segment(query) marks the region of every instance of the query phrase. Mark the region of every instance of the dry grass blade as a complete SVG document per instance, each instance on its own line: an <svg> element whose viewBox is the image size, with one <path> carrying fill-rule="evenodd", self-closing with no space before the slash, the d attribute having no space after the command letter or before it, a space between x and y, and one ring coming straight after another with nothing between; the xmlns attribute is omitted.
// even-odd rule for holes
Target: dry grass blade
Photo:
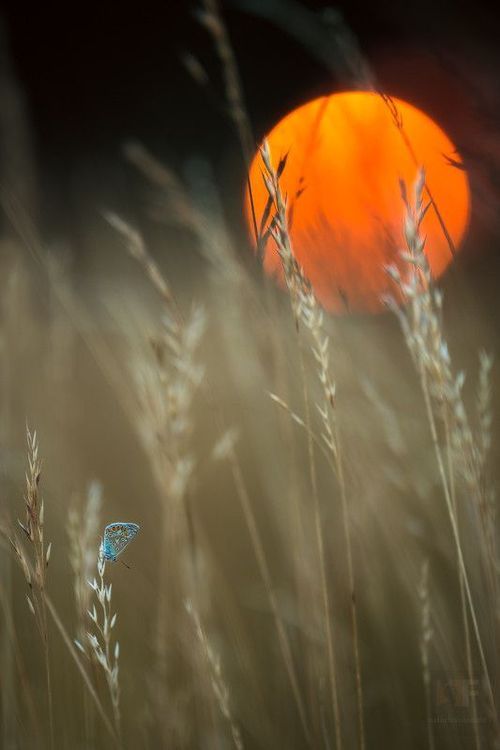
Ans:
<svg viewBox="0 0 500 750"><path fill-rule="evenodd" d="M92 573L95 562L95 551L97 546L100 522L100 514L102 502L102 489L100 483L92 482L89 486L87 493L87 501L83 508L79 508L76 497L69 509L67 527L70 545L70 562L74 576L74 589L78 626L77 634L80 641L85 639L87 614L90 604L91 591L87 583L92 577Z"/></svg>
<svg viewBox="0 0 500 750"><path fill-rule="evenodd" d="M110 721L105 711L94 687L77 654L69 636L68 635L53 603L47 594L45 597L47 608L64 642L78 669L88 692L91 697L102 720L112 740L117 747L119 746L118 738Z"/></svg>
<svg viewBox="0 0 500 750"><path fill-rule="evenodd" d="M229 460L238 497L249 532L257 562L271 608L286 669L305 736L310 743L310 731L308 726L306 713L289 640L281 615L274 589L268 563L259 532L249 495L244 480L240 465L234 450L229 450Z"/></svg>
<svg viewBox="0 0 500 750"><path fill-rule="evenodd" d="M224 75L226 93L231 115L237 129L248 175L255 148L255 143L249 118L246 109L238 69L226 27L223 21L218 0L203 0L204 9L199 15L200 20L208 30L214 40L215 46L221 62ZM247 185L249 192L254 235L256 243L259 237L257 226L253 196L249 177L247 177Z"/></svg>
<svg viewBox="0 0 500 750"><path fill-rule="evenodd" d="M15 537L11 538L11 543L18 561L22 569L29 587L29 593L27 597L28 606L34 618L42 643L45 667L47 692L49 730L50 746L55 747L51 669L49 651L49 634L47 621L45 596L46 588L46 573L50 559L51 545L46 545L44 530L44 503L40 493L41 462L39 458L37 434L27 428L28 462L28 470L26 474L25 513L25 522L17 521L28 541L31 552L30 558Z"/></svg>
<svg viewBox="0 0 500 750"><path fill-rule="evenodd" d="M89 693L104 724L115 742L117 738L95 690L77 655L58 613L46 590L46 572L50 559L51 544L45 546L44 537L44 510L39 488L41 472L41 465L39 460L37 435L27 430L28 452L28 472L26 477L27 487L25 499L26 519L24 523L18 522L34 550L31 558L17 537L2 524L0 533L9 541L16 560L24 575L29 591L27 595L28 606L43 644L47 683L49 710L52 706L52 688L48 646L48 633L47 610L75 662Z"/></svg>
<svg viewBox="0 0 500 750"><path fill-rule="evenodd" d="M113 711L115 732L121 746L120 684L119 679L119 658L120 650L118 641L112 639L117 617L117 613L113 614L111 606L112 584L106 585L104 576L105 570L105 561L101 545L99 552L97 563L98 580L88 581L88 585L95 595L99 608L99 613L94 603L88 612L88 616L92 623L92 632L87 632L87 638L90 645L91 655L100 666L105 676Z"/></svg>
<svg viewBox="0 0 500 750"><path fill-rule="evenodd" d="M185 605L186 609L192 620L197 638L207 663L210 673L211 683L218 706L222 715L227 722L229 726L234 746L237 750L244 750L244 746L239 728L234 718L230 704L230 694L221 669L220 659L211 646L207 635L199 616L191 601L187 601Z"/></svg>
<svg viewBox="0 0 500 750"><path fill-rule="evenodd" d="M424 203L425 174L422 169L418 175L412 201L403 193L406 210L404 230L407 250L402 256L407 262L408 271L404 276L396 266L388 267L388 273L400 289L406 306L400 309L392 298L387 298L387 304L398 316L406 341L420 379L434 449L466 598L492 713L498 731L498 724L492 683L463 549L455 497L455 475L464 477L470 488L470 496L474 501L473 509L479 519L479 529L483 536L486 550L491 551L488 539L484 490L479 478L481 474L476 446L464 405L462 391L465 379L464 373L454 374L448 346L443 334L441 322L442 294L433 288L431 272L425 252L425 241L421 232L421 225L428 207ZM443 426L446 437L448 464L438 435L438 423ZM489 554L489 585L495 590L494 581L496 577L494 560Z"/></svg>
<svg viewBox="0 0 500 750"><path fill-rule="evenodd" d="M274 204L274 216L271 222L271 235L276 245L281 261L289 293L297 330L303 326L311 337L311 350L317 365L317 372L323 395L323 402L318 408L323 428L323 440L330 453L340 491L344 538L346 550L350 596L351 621L356 681L358 720L358 737L361 750L365 747L363 708L363 694L359 645L358 621L355 592L350 513L347 500L335 407L336 389L329 362L329 340L323 331L323 313L317 302L313 291L293 253L289 232L286 201L281 192L278 171L273 167L271 154L266 141L261 148L261 156L264 168L263 179L268 193ZM318 500L316 502L316 521L318 548L322 571L325 623L328 635L331 686L335 719L337 747L341 747L340 716L337 695L337 683L331 623L331 607L324 566L324 550ZM312 441L309 437L309 457L313 487L313 493L316 497L314 459L311 452ZM308 398L305 378L303 374L305 398L307 411Z"/></svg>

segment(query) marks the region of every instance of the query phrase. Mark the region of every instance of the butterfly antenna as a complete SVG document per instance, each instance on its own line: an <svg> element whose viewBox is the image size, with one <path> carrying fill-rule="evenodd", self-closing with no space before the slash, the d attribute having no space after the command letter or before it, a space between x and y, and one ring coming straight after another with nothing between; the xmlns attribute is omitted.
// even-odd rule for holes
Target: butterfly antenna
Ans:
<svg viewBox="0 0 500 750"><path fill-rule="evenodd" d="M118 561L128 569L131 569L131 566L126 563L122 560L121 559Z"/></svg>

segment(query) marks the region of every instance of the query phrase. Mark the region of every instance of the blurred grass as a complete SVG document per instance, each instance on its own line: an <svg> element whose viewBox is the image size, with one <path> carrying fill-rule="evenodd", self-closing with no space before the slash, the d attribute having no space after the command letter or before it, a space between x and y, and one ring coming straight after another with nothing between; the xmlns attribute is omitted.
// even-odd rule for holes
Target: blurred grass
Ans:
<svg viewBox="0 0 500 750"><path fill-rule="evenodd" d="M196 656L196 635L181 612L183 597L193 598L227 686L232 719L246 747L306 747L266 591L227 461L213 461L212 450L226 429L233 428L238 436L234 449L248 493L296 671L314 747L333 746L333 722L326 678L317 553L313 535L306 434L267 394L275 392L303 417L304 409L297 337L286 295L249 276L233 256L237 274L221 272L220 265L199 264L190 289L186 283L177 304L181 315L188 318L193 296L202 300L207 326L195 358L206 370L190 408L185 451L196 463L184 498L192 527L181 548L173 541L167 570L158 569L166 541L160 520L169 500L155 476L143 430L152 427L138 397L134 373L158 368L149 341L162 335L162 303L134 261L121 252L110 229L109 242L114 244L112 288L106 283L106 263L97 259L85 283L62 266L55 289L44 273L12 245L4 256L2 307L2 490L5 514L12 519L23 516L24 432L26 419L39 436L46 537L53 543L47 587L69 634L76 638L78 626L66 528L70 498L77 492L83 501L89 482L97 478L104 486L101 526L114 520L134 520L142 530L125 555L132 568L108 565L117 614L124 746L216 747L230 745L232 735L211 691L210 665ZM374 319L324 321L332 341L331 359L337 385L337 407L352 525L367 744L378 747L424 747L428 733L419 649L421 609L418 591L422 562L428 559L432 637L429 650L436 747L472 747L473 737L469 708L452 703L436 704L439 685L466 675L453 546L417 380L395 320L386 314ZM10 655L2 672L4 747L44 747L46 740L43 664L25 598L25 584L6 547L1 551L4 622L12 618L15 630L3 629L3 655L20 653L22 674ZM342 729L345 747L356 746L355 700L347 583L338 491L320 451L316 457L329 590L332 596ZM84 687L65 646L52 626L50 640L57 747L98 747L110 744L97 715L88 730L83 711ZM466 510L462 530L482 631L489 639L491 602L482 583L475 522ZM164 704L157 705L157 625L160 585L171 591L179 586L179 574L189 589L168 605ZM306 377L312 405L320 398L313 359L306 353ZM477 352L455 346L462 367L476 371ZM481 690L477 697L485 736L492 727ZM30 694L38 714L38 728L28 710ZM106 706L106 692L100 677L95 683ZM195 559L195 583L185 573ZM164 386L169 388L173 374L168 363ZM436 721L451 710L452 717L444 726Z"/></svg>
<svg viewBox="0 0 500 750"><path fill-rule="evenodd" d="M26 422L39 438L45 540L52 542L46 589L69 642L94 628L74 594L87 586L88 566L73 564L80 525L83 558L96 567L100 538L84 528L90 512L89 489L97 479L103 488L98 528L118 519L138 522L142 530L123 556L132 569L108 563L104 578L113 584L112 603L118 614L112 637L118 640L122 738L105 724L97 706L114 722L106 677L85 641L84 654L70 650L54 621L48 623L55 748L147 747L190 748L359 748L349 575L339 485L320 444L325 421L315 408L325 400L306 326L285 292L276 289L229 237L209 174L201 161L190 165L191 191L136 144L127 144L126 155L154 187L153 213L177 224L179 233L148 228L152 246L120 219L112 226L86 211L82 237L86 260L58 247L45 247L27 217L36 216L31 189L17 202L17 170L6 171L1 201L9 224L2 238L0 285L0 470L2 542L0 549L0 644L1 746L7 749L51 747L42 643L25 598L29 590L7 539L24 536L15 521L25 517ZM337 388L333 416L338 428L350 525L359 636L366 746L385 749L498 747L498 732L487 698L477 646L472 638L472 674L468 673L456 555L418 375L394 315L324 319L320 334L329 340L329 367ZM489 279L481 300L461 267L447 279L443 320L454 369L468 372L462 396L475 428L478 349L498 345L492 312L497 294ZM471 491L456 463L450 468L456 485L461 541L496 701L498 605L488 578L488 556ZM252 138L244 112L232 59L224 83L245 152ZM481 493L495 493L499 439L493 421L491 455L481 478ZM331 694L324 596L326 590L340 711L337 716ZM325 575L322 579L311 475L315 475ZM209 26L226 66L229 42L223 26ZM427 695L421 648L425 642L429 675ZM314 435L313 470L304 420ZM472 692L476 694L478 723L473 721ZM422 571L428 563L428 586L422 586ZM218 4L206 3L209 22ZM73 512L73 537L66 529ZM269 397L275 393L287 408Z"/></svg>

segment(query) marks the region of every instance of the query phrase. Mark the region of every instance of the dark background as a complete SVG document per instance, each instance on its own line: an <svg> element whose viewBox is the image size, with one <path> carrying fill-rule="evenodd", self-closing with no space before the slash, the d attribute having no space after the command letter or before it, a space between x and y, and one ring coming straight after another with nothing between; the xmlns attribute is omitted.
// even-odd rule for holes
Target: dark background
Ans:
<svg viewBox="0 0 500 750"><path fill-rule="evenodd" d="M24 96L27 132L35 184L33 204L26 203L49 250L67 242L75 259L70 281L84 288L82 308L93 315L76 320L79 332L95 331L118 352L116 362L128 378L128 341L122 350L102 309L129 272L134 283L123 283L115 296L119 312L123 299L129 304L119 332L146 340L139 294L143 271L129 260L100 214L102 207L114 209L145 231L149 246L162 263L173 251L185 266L189 244L163 242L170 229L149 219L147 187L124 158L122 144L131 137L142 142L163 161L186 177L193 157L204 158L211 165L230 227L238 233L244 166L233 124L225 111L221 70L211 37L194 16L195 3L74 3L63 6L9 0L1 6L10 53L0 57L4 75L8 62ZM388 747L421 727L420 672L413 671L418 658L414 607L416 577L411 568L428 548L436 550L437 612L447 611L449 588L445 558L449 530L441 499L430 494L435 470L427 427L416 418L422 411L396 321L389 315L383 320L346 321L336 342L345 414L356 498L367 506L364 601L369 617L369 669L382 693L371 699L374 732ZM436 118L461 150L473 189L473 217L466 248L471 271L467 291L445 288L453 362L468 371L467 387L474 389L478 347L498 353L500 339L498 231L500 171L498 22L494 11L469 2L353 1L341 3L343 17L380 87L419 106ZM105 485L108 519L131 518L145 526L132 557L132 578L122 577L120 633L129 633L125 647L125 697L143 689L152 648L141 627L156 604L155 572L161 543L150 468L124 415L119 410L119 398L72 332L74 320L55 304L57 331L47 325L47 316L26 313L12 302L16 287L3 306L12 305L10 333L13 355L1 358L12 384L3 397L19 446L26 418L41 431L43 463L48 468L49 514L65 513L70 491L98 475ZM223 10L238 62L256 140L291 108L312 97L352 86L352 71L324 28L326 3L303 2L317 41L311 45L287 32L288 14L279 22L249 14L226 2ZM283 460L268 447L279 433L266 430L272 416L268 400L271 341L263 314L253 319L250 305L245 326L229 321L240 345L231 356L219 328L205 343L222 406L244 437L244 464L279 579L288 551L275 542L274 508L288 512L286 492L278 493L293 448L283 442ZM224 570L228 570L251 633L251 649L262 677L265 692L290 737L296 726L269 657L274 641L267 638L269 616L250 602L257 573L230 479L218 472L210 485L200 474L200 501ZM402 429L403 452L387 453L382 423L389 434L392 425L357 396L363 374L380 388L381 402L396 406L396 441ZM60 660L61 684L68 687L58 714L81 703L81 691L70 665ZM179 57L188 51L197 57L208 73L209 87L200 87L183 67ZM460 616L454 608L437 623L446 646L461 627ZM212 412L202 410L199 454L208 454L214 428ZM23 457L13 491L13 519L22 511ZM1 140L0 189L8 172L10 132ZM44 292L38 265L25 294L30 303ZM246 677L229 660L229 684L244 691ZM390 718L418 715L419 724L399 727ZM256 715L245 691L240 701L243 718ZM91 255L109 256L109 274L101 256L98 270L92 278ZM52 563L64 567L64 544L57 542ZM225 301L214 296L212 316L222 320ZM137 603L130 607L130 581L139 581ZM47 373L58 356L61 384ZM282 0L262 0L262 9L283 8ZM136 700L127 704L123 716L136 718ZM13 120L1 97L2 125ZM68 611L70 599L62 587L58 593ZM442 518L429 540L421 536ZM256 266L251 255L242 244L240 253ZM206 502L205 491L214 496L214 504ZM144 298L155 296L148 283Z"/></svg>
<svg viewBox="0 0 500 750"><path fill-rule="evenodd" d="M181 173L192 157L208 158L230 215L238 221L239 199L245 173L233 124L227 115L220 66L209 34L196 19L197 2L37 4L10 0L2 5L11 66L25 97L39 191L40 223L45 232L73 233L81 218L81 203L105 204L128 211L134 202L134 179L121 154L124 141L138 138L163 161ZM470 172L474 195L475 248L488 244L487 237L496 232L497 186L500 182L500 151L497 129L500 101L498 75L497 13L490 7L466 2L395 2L371 3L354 0L334 4L381 88L421 107L438 120L458 146ZM285 27L296 5L278 0L226 0L221 5L237 58L256 141L288 110L312 97L351 86L337 38L326 31L329 3L309 0L302 3L310 28L320 29L331 64L329 69L321 58L322 46L293 37ZM187 71L180 57L191 52L204 68L210 83L201 87Z"/></svg>

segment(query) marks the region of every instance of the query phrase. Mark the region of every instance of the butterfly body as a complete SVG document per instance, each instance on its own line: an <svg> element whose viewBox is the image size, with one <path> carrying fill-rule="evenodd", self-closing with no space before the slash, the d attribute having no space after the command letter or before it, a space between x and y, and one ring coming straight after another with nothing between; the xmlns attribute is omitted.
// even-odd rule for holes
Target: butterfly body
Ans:
<svg viewBox="0 0 500 750"><path fill-rule="evenodd" d="M137 534L140 528L138 524L127 522L115 522L105 527L102 545L102 552L104 559L112 562L116 561L118 557L129 543Z"/></svg>

